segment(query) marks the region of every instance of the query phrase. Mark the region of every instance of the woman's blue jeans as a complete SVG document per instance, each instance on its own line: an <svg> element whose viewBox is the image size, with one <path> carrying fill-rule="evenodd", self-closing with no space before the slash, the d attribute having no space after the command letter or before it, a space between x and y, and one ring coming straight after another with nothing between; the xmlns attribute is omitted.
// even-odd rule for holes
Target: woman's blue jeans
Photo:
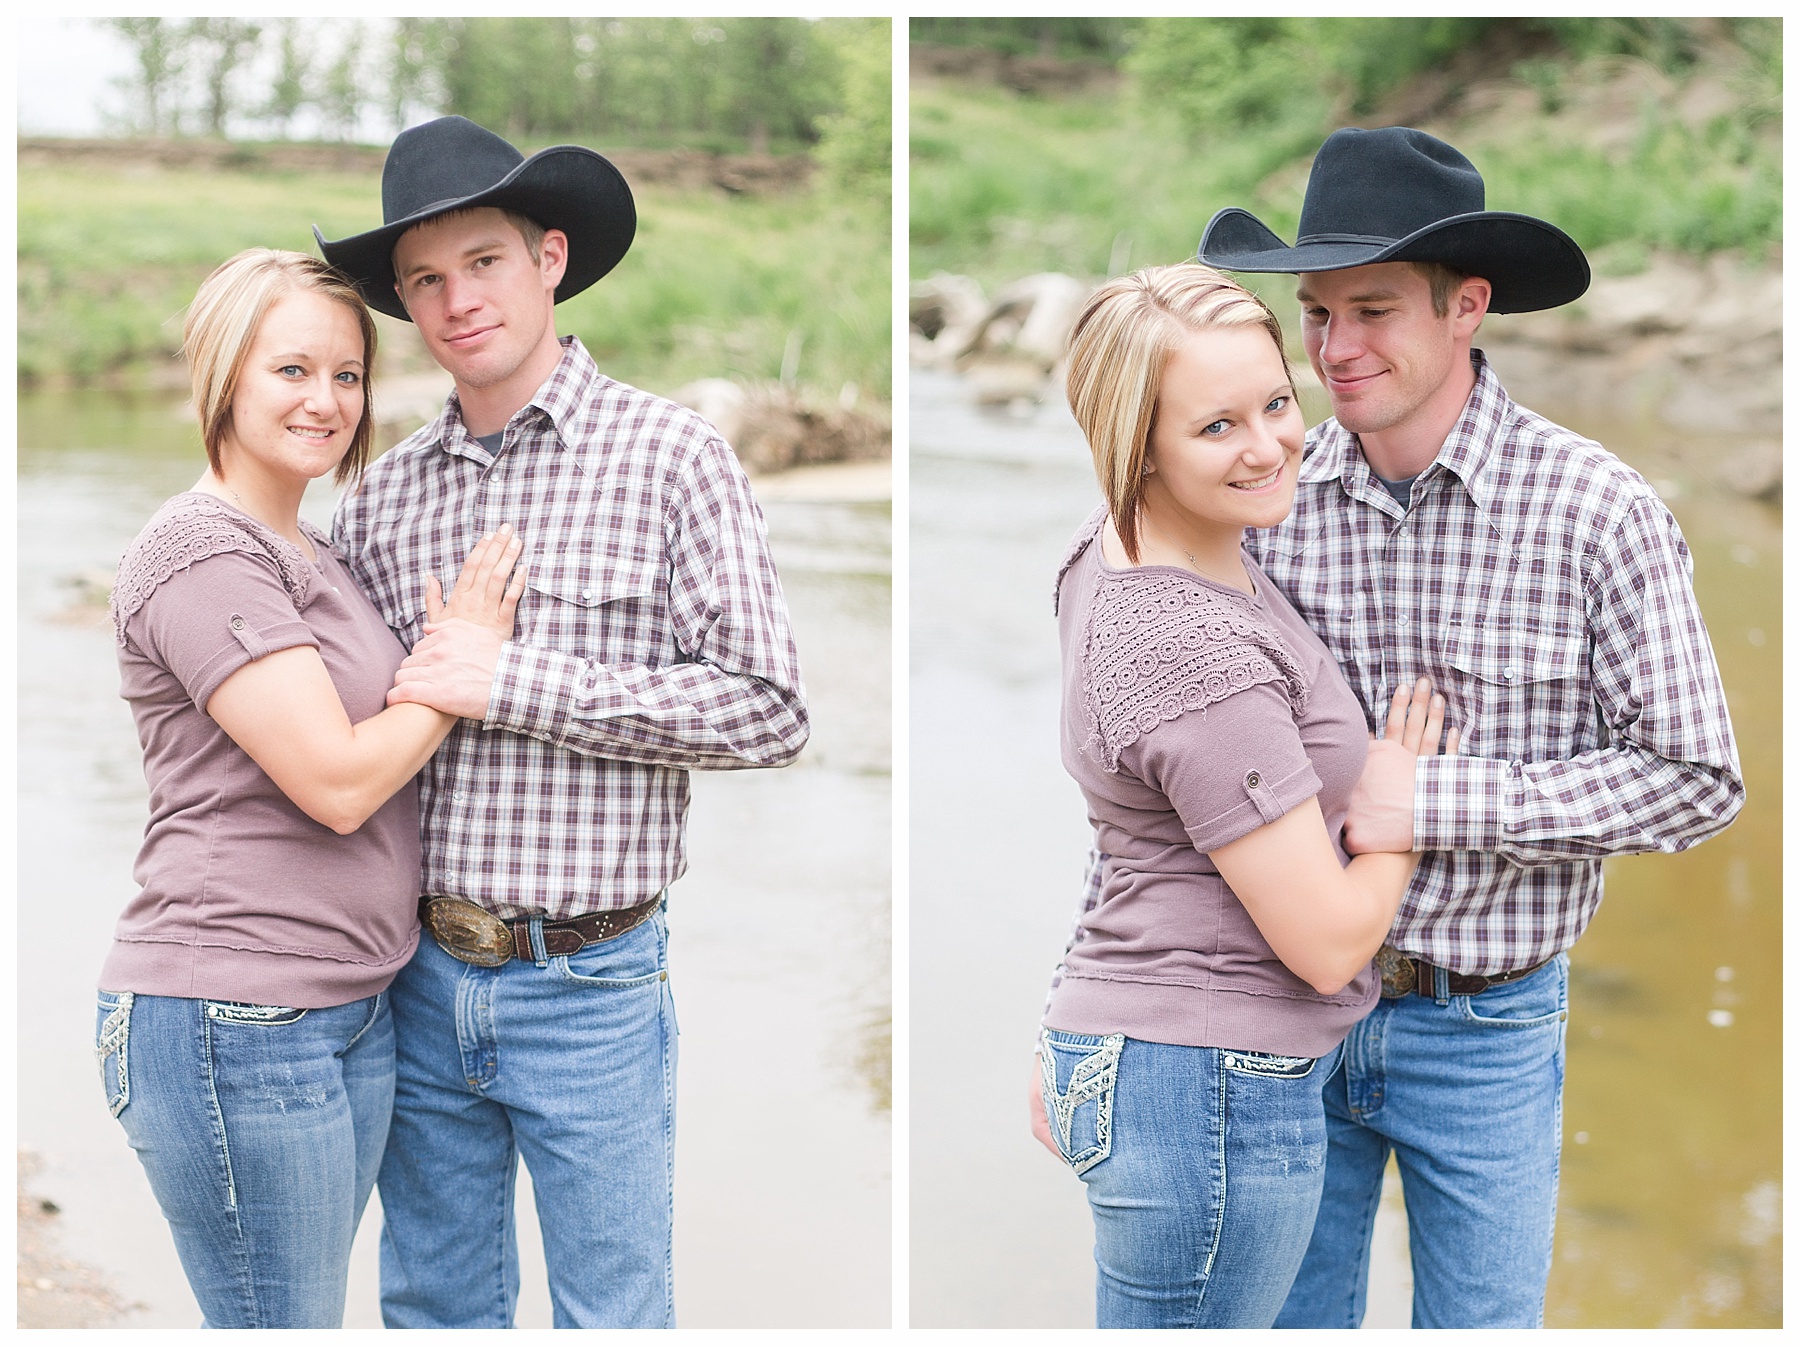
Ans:
<svg viewBox="0 0 1800 1346"><path fill-rule="evenodd" d="M352 1239L374 1183L389 1126L395 1079L393 1025L386 994L324 1009L299 1009L102 991L98 1001L96 1044L108 1103L147 1173L208 1328L341 1327Z"/></svg>
<svg viewBox="0 0 1800 1346"><path fill-rule="evenodd" d="M1307 1247L1323 1186L1326 1136L1320 1089L1336 1064L1337 1050L1318 1060L1224 1049L1165 1045L1114 1035L1100 1037L1045 1030L1041 1054L1047 1115L1064 1156L1085 1183L1096 1229L1097 1325L1103 1328L1267 1328L1273 1324Z"/></svg>

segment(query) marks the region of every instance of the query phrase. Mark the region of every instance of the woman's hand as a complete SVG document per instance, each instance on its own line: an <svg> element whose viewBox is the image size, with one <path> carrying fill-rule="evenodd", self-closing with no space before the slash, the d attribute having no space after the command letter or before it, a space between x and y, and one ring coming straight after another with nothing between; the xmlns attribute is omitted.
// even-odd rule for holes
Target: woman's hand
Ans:
<svg viewBox="0 0 1800 1346"><path fill-rule="evenodd" d="M525 587L526 567L518 563L523 544L510 526L503 524L496 532L485 535L471 549L447 601L435 575L427 575L425 596L428 631L450 618L466 620L498 632L504 641L512 636L517 605Z"/></svg>
<svg viewBox="0 0 1800 1346"><path fill-rule="evenodd" d="M484 537L472 548L448 600L443 599L435 576L426 577L427 621L422 638L396 672L386 703L391 707L408 701L463 718L485 718L502 646L511 637L517 605L525 587L525 567L517 564L523 546L508 524Z"/></svg>
<svg viewBox="0 0 1800 1346"><path fill-rule="evenodd" d="M1430 680L1422 677L1410 688L1396 689L1382 737L1371 741L1366 766L1350 797L1343 836L1345 850L1354 855L1375 852L1410 852L1413 848L1413 801L1416 758L1438 754L1443 737L1444 697L1432 693ZM1453 756L1460 745L1460 730L1452 727L1442 751Z"/></svg>

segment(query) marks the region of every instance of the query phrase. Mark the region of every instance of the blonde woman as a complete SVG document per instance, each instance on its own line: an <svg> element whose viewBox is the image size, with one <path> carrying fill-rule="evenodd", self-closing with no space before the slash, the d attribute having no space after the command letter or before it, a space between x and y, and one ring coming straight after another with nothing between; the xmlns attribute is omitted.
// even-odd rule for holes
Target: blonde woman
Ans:
<svg viewBox="0 0 1800 1346"><path fill-rule="evenodd" d="M152 813L134 871L142 890L125 908L100 980L97 1043L109 1103L144 1165L209 1328L341 1326L350 1245L382 1155L394 1091L394 1037L384 990L418 942L419 814L412 778L456 720L423 704L384 705L405 653L321 534L298 516L305 486L325 473L354 483L369 455L373 424L368 384L376 331L355 289L325 264L300 254L257 249L234 256L203 283L187 315L184 339L208 465L193 489L166 502L124 554L113 598L123 695L131 704L144 752ZM504 531L475 546L446 604L435 578L425 581L427 607L451 638L484 625L508 634L523 581L517 540Z"/></svg>
<svg viewBox="0 0 1800 1346"><path fill-rule="evenodd" d="M1305 1251L1321 1192L1326 1141L1321 1091L1343 1037L1378 995L1371 964L1417 861L1413 854L1348 855L1341 840L1353 788L1373 796L1410 790L1416 754L1437 752L1444 706L1424 682L1397 691L1383 739L1372 743L1360 708L1324 647L1241 548L1243 529L1277 524L1291 509L1305 432L1276 320L1258 299L1212 269L1193 263L1150 269L1103 285L1072 330L1067 379L1071 407L1089 442L1106 502L1078 533L1058 575L1057 600L1063 651L1063 761L1083 791L1107 869L1104 889L1054 987L1040 1043L1041 1097L1049 1137L1086 1184L1095 1225L1100 1327L1271 1327Z"/></svg>

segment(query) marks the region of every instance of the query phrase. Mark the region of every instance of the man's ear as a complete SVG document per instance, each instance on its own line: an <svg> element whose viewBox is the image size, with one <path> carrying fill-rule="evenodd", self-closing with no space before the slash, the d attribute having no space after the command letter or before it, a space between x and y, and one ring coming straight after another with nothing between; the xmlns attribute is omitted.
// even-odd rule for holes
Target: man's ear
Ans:
<svg viewBox="0 0 1800 1346"><path fill-rule="evenodd" d="M547 229L540 244L540 269L548 288L554 289L561 281L566 271L568 259L568 241L565 232L555 229Z"/></svg>
<svg viewBox="0 0 1800 1346"><path fill-rule="evenodd" d="M1450 311L1458 336L1472 336L1487 314L1492 292L1491 282L1475 275L1465 278L1451 302Z"/></svg>

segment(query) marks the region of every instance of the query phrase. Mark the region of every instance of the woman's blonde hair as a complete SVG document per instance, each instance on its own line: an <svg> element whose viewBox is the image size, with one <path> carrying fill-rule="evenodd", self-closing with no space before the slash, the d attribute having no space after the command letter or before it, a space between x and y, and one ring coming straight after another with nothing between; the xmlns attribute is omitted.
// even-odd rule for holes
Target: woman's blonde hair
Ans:
<svg viewBox="0 0 1800 1346"><path fill-rule="evenodd" d="M1066 367L1067 396L1075 418L1090 444L1097 476L1126 555L1135 563L1138 556L1138 516L1144 480L1144 460L1155 421L1160 384L1169 359L1191 331L1260 325L1268 333L1291 378L1279 323L1260 299L1219 272L1195 261L1149 268L1106 282L1092 296L1071 330Z"/></svg>
<svg viewBox="0 0 1800 1346"><path fill-rule="evenodd" d="M242 251L218 267L201 285L187 311L183 331L183 354L189 362L194 406L198 414L208 459L215 474L222 474L220 449L232 426L231 407L247 355L263 319L279 299L294 291L307 290L344 305L356 316L363 340L363 410L349 447L337 467L333 480L340 483L359 477L368 460L374 425L370 374L374 360L377 336L372 316L351 282L327 263L299 252L255 248Z"/></svg>

